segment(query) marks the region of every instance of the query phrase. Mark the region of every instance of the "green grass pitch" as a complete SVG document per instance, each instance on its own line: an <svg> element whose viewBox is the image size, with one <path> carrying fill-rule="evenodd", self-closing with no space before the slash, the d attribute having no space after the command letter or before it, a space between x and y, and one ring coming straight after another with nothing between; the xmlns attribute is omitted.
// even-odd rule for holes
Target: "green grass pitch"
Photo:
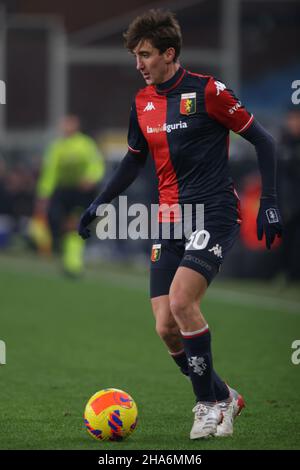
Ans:
<svg viewBox="0 0 300 470"><path fill-rule="evenodd" d="M193 417L191 410L194 400L190 384L178 371L156 334L147 291L147 275L103 266L91 272L81 281L71 281L59 276L55 264L24 258L13 258L2 255L0 259L1 310L0 339L5 340L7 351L7 364L0 367L0 449L96 449L100 450L155 449L182 450L197 449L300 449L300 365L293 365L291 360L293 340L300 339L300 295L295 287L279 291L276 286L258 283L216 281L210 288L203 309L212 330L215 368L221 376L244 395L247 407L235 423L234 437L228 438L213 438L202 441L189 441L189 434ZM92 394L105 387L119 388L129 392L138 404L139 422L135 433L126 441L118 443L98 443L86 433L82 417L85 404Z"/></svg>

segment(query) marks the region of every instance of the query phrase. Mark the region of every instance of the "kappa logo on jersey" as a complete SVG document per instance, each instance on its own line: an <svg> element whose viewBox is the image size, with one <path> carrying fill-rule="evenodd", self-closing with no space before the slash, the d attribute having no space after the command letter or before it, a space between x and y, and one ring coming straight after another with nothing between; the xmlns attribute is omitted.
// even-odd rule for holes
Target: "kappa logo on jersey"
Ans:
<svg viewBox="0 0 300 470"><path fill-rule="evenodd" d="M154 106L153 102L148 102L145 108L144 107L144 112L147 111L155 110L155 106Z"/></svg>
<svg viewBox="0 0 300 470"><path fill-rule="evenodd" d="M218 244L216 244L216 245L207 251L212 252L217 256L217 257L222 258L222 247Z"/></svg>
<svg viewBox="0 0 300 470"><path fill-rule="evenodd" d="M161 244L156 244L152 245L151 261L154 262L155 262L159 261L161 254Z"/></svg>
<svg viewBox="0 0 300 470"><path fill-rule="evenodd" d="M221 92L225 90L226 89L226 85L223 83L219 81L215 81L216 88L217 94L216 92L217 97L220 93Z"/></svg>
<svg viewBox="0 0 300 470"><path fill-rule="evenodd" d="M193 93L189 93L181 94L180 109L180 113L184 115L188 115L193 114L196 112L196 92L191 92Z"/></svg>

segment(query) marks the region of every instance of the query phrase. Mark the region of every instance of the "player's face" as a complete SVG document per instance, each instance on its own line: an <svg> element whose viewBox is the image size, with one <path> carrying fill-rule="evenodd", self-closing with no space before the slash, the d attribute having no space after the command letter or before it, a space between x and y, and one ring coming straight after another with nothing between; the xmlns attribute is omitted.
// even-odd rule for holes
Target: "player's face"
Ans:
<svg viewBox="0 0 300 470"><path fill-rule="evenodd" d="M166 52L162 53L149 42L146 40L139 43L137 47L132 51L136 58L136 67L141 73L146 82L147 85L156 85L165 82L173 75L176 65L174 62L174 58L175 50L172 48L168 48Z"/></svg>
<svg viewBox="0 0 300 470"><path fill-rule="evenodd" d="M66 137L72 136L75 133L79 131L80 125L79 119L77 116L73 115L69 115L62 118L60 123L60 127L62 135Z"/></svg>

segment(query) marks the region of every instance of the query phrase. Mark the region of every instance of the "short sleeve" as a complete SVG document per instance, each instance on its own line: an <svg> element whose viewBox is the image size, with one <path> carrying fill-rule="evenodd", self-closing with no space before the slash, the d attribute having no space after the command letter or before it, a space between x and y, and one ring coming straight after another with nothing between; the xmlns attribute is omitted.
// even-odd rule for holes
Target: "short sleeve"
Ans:
<svg viewBox="0 0 300 470"><path fill-rule="evenodd" d="M129 125L128 136L128 148L129 152L137 155L139 154L145 156L148 154L148 144L140 128L138 121L136 108L135 101L131 108Z"/></svg>
<svg viewBox="0 0 300 470"><path fill-rule="evenodd" d="M253 115L248 112L239 100L230 89L226 88L225 84L217 80L213 77L210 77L205 89L205 98L206 110L209 116L217 121L227 128L237 133L244 132L250 125L254 119Z"/></svg>

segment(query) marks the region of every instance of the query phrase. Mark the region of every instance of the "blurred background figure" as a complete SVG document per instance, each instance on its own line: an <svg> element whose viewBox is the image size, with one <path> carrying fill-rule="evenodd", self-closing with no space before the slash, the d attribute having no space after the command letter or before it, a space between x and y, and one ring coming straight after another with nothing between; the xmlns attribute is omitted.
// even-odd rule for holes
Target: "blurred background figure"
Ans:
<svg viewBox="0 0 300 470"><path fill-rule="evenodd" d="M41 233L42 226L47 219L50 228L53 251L61 254L64 272L71 276L77 276L82 272L83 264L83 254L84 246L76 231L79 215L84 207L90 203L99 189L99 184L104 176L104 160L94 140L80 131L80 122L78 117L74 115L67 115L61 119L59 127L61 136L52 142L46 152L37 185L37 198L34 212L32 232ZM45 246L49 245L49 241L45 230L44 240Z"/></svg>
<svg viewBox="0 0 300 470"><path fill-rule="evenodd" d="M279 159L279 184L281 204L285 226L282 247L282 266L289 281L295 281L300 279L300 253L299 249L300 231L300 107L293 106L287 112L280 138Z"/></svg>
<svg viewBox="0 0 300 470"><path fill-rule="evenodd" d="M13 236L17 233L25 233L28 219L31 217L34 200L34 196L36 179L33 170L23 162L19 160L10 165L6 161L0 154L0 249L5 249L11 244Z"/></svg>

